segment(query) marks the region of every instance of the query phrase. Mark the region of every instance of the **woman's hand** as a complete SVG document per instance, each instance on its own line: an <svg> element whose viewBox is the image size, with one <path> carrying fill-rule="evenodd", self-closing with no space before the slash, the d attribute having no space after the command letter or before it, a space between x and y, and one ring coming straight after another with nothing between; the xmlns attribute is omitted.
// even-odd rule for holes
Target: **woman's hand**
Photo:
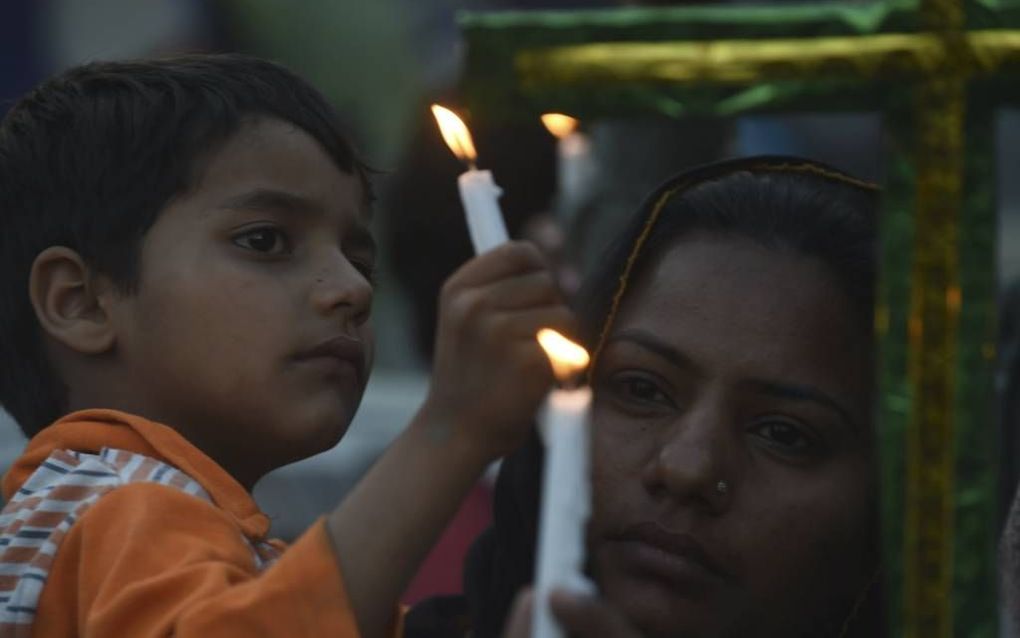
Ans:
<svg viewBox="0 0 1020 638"><path fill-rule="evenodd" d="M559 590L553 590L550 599L553 614L571 638L642 638L640 634L620 612L604 600L596 596L578 595ZM530 588L520 593L515 601L505 633L503 638L530 638L534 593Z"/></svg>

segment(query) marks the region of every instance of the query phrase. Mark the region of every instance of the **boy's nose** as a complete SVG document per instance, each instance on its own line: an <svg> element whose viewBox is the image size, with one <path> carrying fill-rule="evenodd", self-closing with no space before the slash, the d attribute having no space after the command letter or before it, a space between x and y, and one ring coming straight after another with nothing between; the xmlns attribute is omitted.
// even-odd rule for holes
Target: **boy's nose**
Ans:
<svg viewBox="0 0 1020 638"><path fill-rule="evenodd" d="M736 477L731 465L726 460L728 455L727 430L720 415L707 411L686 413L665 432L660 446L651 456L644 470L642 478L646 489L654 495L703 508L717 514L723 512L731 500Z"/></svg>
<svg viewBox="0 0 1020 638"><path fill-rule="evenodd" d="M351 321L356 325L363 324L369 318L373 296L373 289L371 284L363 273L358 270L351 261L340 253L319 270L313 283L311 301L316 311L324 315L343 314L345 321Z"/></svg>

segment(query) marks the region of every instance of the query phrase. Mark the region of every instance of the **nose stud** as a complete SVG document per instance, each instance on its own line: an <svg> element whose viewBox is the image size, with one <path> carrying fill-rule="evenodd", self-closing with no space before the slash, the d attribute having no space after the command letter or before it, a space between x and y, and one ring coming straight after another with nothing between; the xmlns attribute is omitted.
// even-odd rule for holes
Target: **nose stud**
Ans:
<svg viewBox="0 0 1020 638"><path fill-rule="evenodd" d="M724 495L728 493L729 489L728 483L724 480L720 480L716 485L716 490L719 494Z"/></svg>

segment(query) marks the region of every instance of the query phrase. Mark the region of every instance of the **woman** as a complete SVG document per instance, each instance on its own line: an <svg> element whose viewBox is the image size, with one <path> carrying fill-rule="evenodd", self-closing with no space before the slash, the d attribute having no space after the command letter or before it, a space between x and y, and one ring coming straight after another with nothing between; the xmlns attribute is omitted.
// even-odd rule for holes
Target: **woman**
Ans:
<svg viewBox="0 0 1020 638"><path fill-rule="evenodd" d="M589 567L600 589L600 599L561 599L555 607L575 635L712 638L877 636L882 634L875 450L872 428L872 316L876 243L876 188L818 164L791 158L747 158L704 167L671 180L651 196L593 278L581 316L593 351L593 514L589 529ZM495 523L472 551L466 581L474 636L500 636L512 598L532 577L541 447L534 441L505 464L497 489ZM517 611L512 635L526 635L525 611Z"/></svg>

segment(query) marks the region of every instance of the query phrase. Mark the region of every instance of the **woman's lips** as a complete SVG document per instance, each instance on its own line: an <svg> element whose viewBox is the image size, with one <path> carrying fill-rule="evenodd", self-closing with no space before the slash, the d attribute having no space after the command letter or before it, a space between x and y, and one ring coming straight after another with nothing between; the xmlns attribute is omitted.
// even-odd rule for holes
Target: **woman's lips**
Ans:
<svg viewBox="0 0 1020 638"><path fill-rule="evenodd" d="M726 580L729 576L716 559L710 555L694 537L688 534L672 532L655 523L649 522L631 526L621 533L610 538L615 552L628 569L667 583L675 588L692 593L715 583Z"/></svg>

